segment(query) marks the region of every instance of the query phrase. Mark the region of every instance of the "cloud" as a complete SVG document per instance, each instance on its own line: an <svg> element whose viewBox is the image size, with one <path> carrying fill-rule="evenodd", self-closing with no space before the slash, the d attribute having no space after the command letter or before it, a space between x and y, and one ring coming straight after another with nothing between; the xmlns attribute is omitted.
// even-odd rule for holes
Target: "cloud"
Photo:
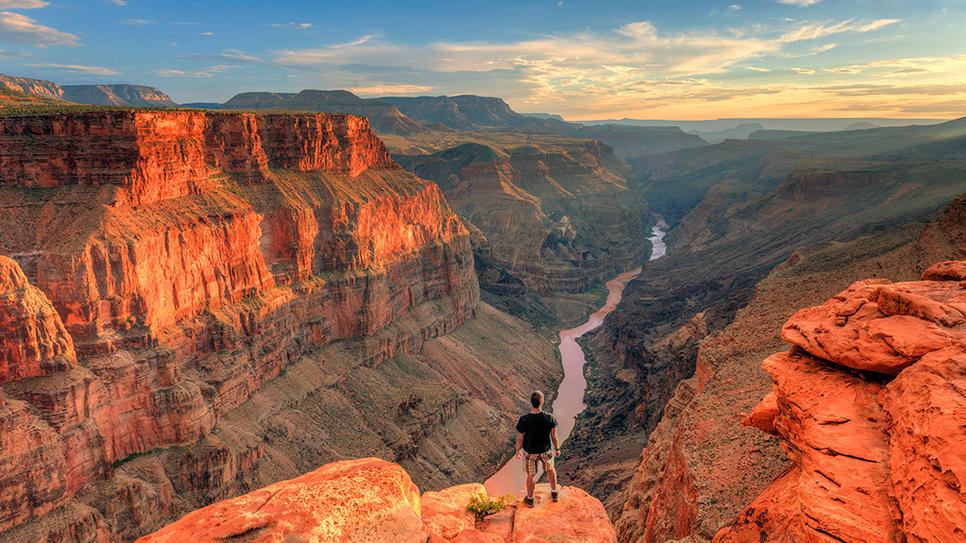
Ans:
<svg viewBox="0 0 966 543"><path fill-rule="evenodd" d="M394 95L405 95L425 93L430 91L433 87L424 85L406 84L377 83L373 85L364 87L349 87L347 90L359 95L379 96Z"/></svg>
<svg viewBox="0 0 966 543"><path fill-rule="evenodd" d="M204 36L213 36L214 34L214 33L210 31L205 31L207 32L203 32L199 33L199 35Z"/></svg>
<svg viewBox="0 0 966 543"><path fill-rule="evenodd" d="M179 56L179 58L186 60L196 60L208 62L212 62L238 64L257 64L265 62L261 58L247 54L241 50L233 49L225 49L220 53L196 53Z"/></svg>
<svg viewBox="0 0 966 543"><path fill-rule="evenodd" d="M742 9L742 6L738 4L732 4L728 6L728 10L731 11L738 11Z"/></svg>
<svg viewBox="0 0 966 543"><path fill-rule="evenodd" d="M783 4L799 7L806 7L817 4L823 0L774 0Z"/></svg>
<svg viewBox="0 0 966 543"><path fill-rule="evenodd" d="M276 51L259 62L288 71L304 85L320 88L349 88L360 94L375 95L431 92L442 94L474 93L503 96L516 109L558 110L576 119L633 117L642 118L713 118L725 111L734 116L767 116L781 110L783 114L808 116L839 114L835 109L846 100L882 110L883 116L903 114L899 103L885 108L880 95L854 93L848 97L827 87L834 83L853 83L852 71L877 70L886 80L915 77L927 69L933 87L955 77L957 65L920 61L877 61L876 66L811 66L803 60L838 46L840 51L865 34L899 23L894 19L856 19L821 21L775 19L770 23L720 30L702 28L667 31L648 21L636 21L604 31L579 31L512 41L440 41L423 44L397 43L375 33L346 42ZM910 85L904 85L894 95L906 102ZM751 72L770 73L767 79ZM966 62L957 72L966 74ZM922 102L911 98L910 105Z"/></svg>
<svg viewBox="0 0 966 543"><path fill-rule="evenodd" d="M94 75L118 75L121 73L105 67L97 66L75 65L67 64L45 63L36 63L34 64L26 64L29 66L68 71L83 73Z"/></svg>
<svg viewBox="0 0 966 543"><path fill-rule="evenodd" d="M901 22L901 19L880 19L864 25L858 27L857 31L863 33L871 31L876 30L883 27Z"/></svg>
<svg viewBox="0 0 966 543"><path fill-rule="evenodd" d="M154 24L156 21L137 18L129 18L120 21L120 23L128 25L141 26Z"/></svg>
<svg viewBox="0 0 966 543"><path fill-rule="evenodd" d="M0 9L35 9L42 8L50 4L48 2L41 0L0 0Z"/></svg>
<svg viewBox="0 0 966 543"><path fill-rule="evenodd" d="M37 24L35 20L20 14L9 12L0 12L0 42L17 43L44 47L60 45L79 46L79 37L74 34L62 32L50 27Z"/></svg>
<svg viewBox="0 0 966 543"><path fill-rule="evenodd" d="M879 29L883 27L901 22L901 19L882 19L864 23L858 23L853 20L848 20L839 22L809 23L781 36L780 41L788 43L798 41L815 40L827 36L847 32L860 33L864 33Z"/></svg>
<svg viewBox="0 0 966 543"><path fill-rule="evenodd" d="M289 22L287 23L277 23L269 24L268 26L276 28L281 28L301 30L307 29L313 26L309 23L303 23Z"/></svg>
<svg viewBox="0 0 966 543"><path fill-rule="evenodd" d="M118 6L125 6L127 5L127 1L125 0L107 0L110 2Z"/></svg>

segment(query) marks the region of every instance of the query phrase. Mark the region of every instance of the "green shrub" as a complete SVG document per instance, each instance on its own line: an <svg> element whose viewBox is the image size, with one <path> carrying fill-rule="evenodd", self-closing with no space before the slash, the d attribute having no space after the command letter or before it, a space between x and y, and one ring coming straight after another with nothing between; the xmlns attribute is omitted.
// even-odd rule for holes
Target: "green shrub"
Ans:
<svg viewBox="0 0 966 543"><path fill-rule="evenodd" d="M482 523L486 517L492 515L501 511L509 505L517 503L512 496L508 494L498 498L490 498L481 493L471 498L466 510L474 513L476 522L478 524Z"/></svg>

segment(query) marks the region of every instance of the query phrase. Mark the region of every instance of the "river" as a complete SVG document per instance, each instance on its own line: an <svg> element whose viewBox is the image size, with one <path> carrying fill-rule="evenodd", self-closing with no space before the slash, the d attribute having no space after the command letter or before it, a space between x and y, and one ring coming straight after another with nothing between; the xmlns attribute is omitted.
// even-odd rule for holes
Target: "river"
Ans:
<svg viewBox="0 0 966 543"><path fill-rule="evenodd" d="M567 451L564 443L574 428L576 417L585 409L584 396L587 385L583 369L586 361L582 349L576 340L586 333L599 327L607 315L616 308L621 299L623 291L627 283L641 272L641 267L618 275L606 283L608 294L605 304L589 316L586 322L577 327L561 331L559 335L560 339L559 350L564 371L564 377L558 388L558 393L552 405L552 411L558 422L557 433L564 455ZM514 456L484 483L488 493L493 496L508 494L516 495L524 486L525 478L521 460ZM663 257L667 249L663 239L668 225L661 218L648 239L652 248L651 261Z"/></svg>

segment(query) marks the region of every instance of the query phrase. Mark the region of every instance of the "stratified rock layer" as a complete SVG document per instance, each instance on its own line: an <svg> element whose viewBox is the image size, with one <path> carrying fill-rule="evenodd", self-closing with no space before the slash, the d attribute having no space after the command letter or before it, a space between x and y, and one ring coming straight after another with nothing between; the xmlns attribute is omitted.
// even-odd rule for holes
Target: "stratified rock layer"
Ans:
<svg viewBox="0 0 966 543"><path fill-rule="evenodd" d="M766 398L765 404L777 404L777 411L766 405L752 422L766 432L777 432L793 465L734 522L714 538L721 542L781 541L900 542L952 542L966 539L966 491L961 484L966 474L966 343L961 339L966 323L957 308L966 297L966 289L958 272L966 262L947 262L923 274L932 280L898 283L881 280L858 282L822 306L799 311L786 324L782 336L798 346L787 353L776 354L765 361L764 368L774 380L773 398Z"/></svg>
<svg viewBox="0 0 966 543"><path fill-rule="evenodd" d="M513 505L477 525L466 507L473 496L486 493L481 484L467 484L420 496L417 488L400 466L373 457L329 464L293 480L281 482L239 497L214 504L190 514L155 533L139 539L139 543L219 542L228 540L241 542L330 541L414 543L419 542L540 543L556 541L575 543L615 543L614 532L599 501L577 488L562 488L560 502L551 503L547 488L539 489L535 508Z"/></svg>
<svg viewBox="0 0 966 543"><path fill-rule="evenodd" d="M468 234L435 185L399 169L362 118L341 115L115 111L0 117L0 252L12 258L0 260L0 328L3 332L0 455L0 530L16 540L86 541L94 537L129 541L192 509L305 472L324 462L376 453L409 465L415 475L437 488L497 465L491 451L505 442L518 397L555 376L551 346L486 305L481 307ZM452 442L470 442L463 463L452 460ZM506 342L485 341L490 329L502 334ZM492 421L481 428L470 420Z"/></svg>
<svg viewBox="0 0 966 543"><path fill-rule="evenodd" d="M49 374L70 369L76 366L76 358L72 339L65 329L59 316L46 296L38 289L30 285L16 261L0 255L0 383Z"/></svg>

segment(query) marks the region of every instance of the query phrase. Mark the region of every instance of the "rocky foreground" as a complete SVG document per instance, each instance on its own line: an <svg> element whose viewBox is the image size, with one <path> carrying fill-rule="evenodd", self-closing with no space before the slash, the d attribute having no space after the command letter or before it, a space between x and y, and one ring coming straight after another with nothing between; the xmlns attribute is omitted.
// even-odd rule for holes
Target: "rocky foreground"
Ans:
<svg viewBox="0 0 966 543"><path fill-rule="evenodd" d="M546 543L560 541L575 543L611 543L617 540L601 503L578 488L562 487L560 502L552 503L546 484L538 488L535 508L513 505L477 524L466 507L472 497L486 492L481 484L465 484L421 495L406 472L397 465L373 457L329 464L295 479L281 482L236 498L220 502L194 512L157 532L139 539L138 543L181 543L188 541L201 543L226 541L249 542L335 541L413 543Z"/></svg>
<svg viewBox="0 0 966 543"><path fill-rule="evenodd" d="M794 346L789 352L772 355L763 366L774 381L771 391L750 414L745 423L777 437L793 465L750 505L735 523L718 533L715 542L775 542L827 541L864 543L923 542L952 542L966 539L966 367L966 261L949 261L932 266L923 275L923 281L894 283L880 279L859 281L821 306L799 310L782 329L782 338Z"/></svg>

